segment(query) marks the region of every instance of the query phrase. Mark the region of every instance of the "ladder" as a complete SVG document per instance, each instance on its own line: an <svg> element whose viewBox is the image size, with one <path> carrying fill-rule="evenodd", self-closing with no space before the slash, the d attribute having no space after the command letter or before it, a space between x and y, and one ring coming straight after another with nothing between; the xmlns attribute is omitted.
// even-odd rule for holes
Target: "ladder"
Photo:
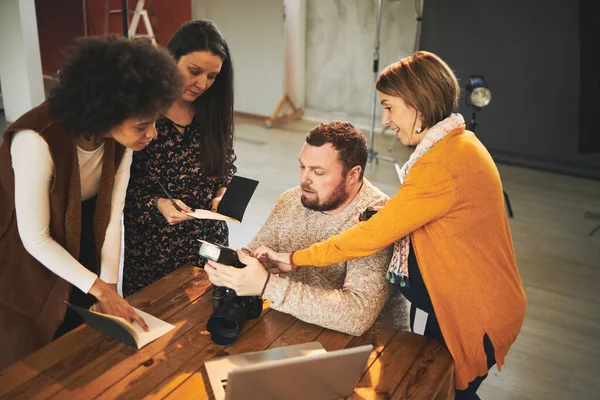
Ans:
<svg viewBox="0 0 600 400"><path fill-rule="evenodd" d="M155 46L157 43L147 10L144 8L145 4L145 0L138 0L133 14L130 26L128 30L128 38L138 38L142 37L149 38ZM119 9L111 10L110 5L111 0L105 0L105 9L106 13L104 31L106 36L109 32L109 18L111 14L122 13L123 11ZM137 32L140 21L140 19L143 21L147 34L138 34Z"/></svg>
<svg viewBox="0 0 600 400"><path fill-rule="evenodd" d="M150 22L147 10L144 10L145 0L138 0L132 19L130 27L129 26L128 38L148 37L156 47L157 44L155 37L152 26ZM140 20L140 16L143 20L146 30L147 34L138 34L137 31Z"/></svg>

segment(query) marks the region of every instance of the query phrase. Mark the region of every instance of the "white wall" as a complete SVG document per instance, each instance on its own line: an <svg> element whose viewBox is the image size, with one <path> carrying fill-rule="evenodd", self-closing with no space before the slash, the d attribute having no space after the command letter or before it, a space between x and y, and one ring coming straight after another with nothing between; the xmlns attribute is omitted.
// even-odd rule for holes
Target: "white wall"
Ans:
<svg viewBox="0 0 600 400"><path fill-rule="evenodd" d="M43 102L45 98L43 83L35 7L34 0L0 0L0 78L6 121L14 121L27 111Z"/></svg>
<svg viewBox="0 0 600 400"><path fill-rule="evenodd" d="M286 71L285 88L291 99L297 107L303 107L305 103L305 78L306 56L306 20L307 0L284 0L285 16L285 22L284 26L285 36L285 51Z"/></svg>
<svg viewBox="0 0 600 400"><path fill-rule="evenodd" d="M230 49L234 65L235 81L235 110L269 117L273 112L284 91L285 59L283 17L283 0L192 0L192 15L194 19L210 19L215 22L224 35Z"/></svg>
<svg viewBox="0 0 600 400"><path fill-rule="evenodd" d="M370 112L371 90L373 83L372 65L376 23L376 0L343 0L339 1L321 0L308 0L307 9L306 64L306 107L309 115L316 112L326 118L349 119L356 123L365 123ZM382 22L380 40L380 70L403 57L413 54L417 25L414 0L403 0L398 3L383 2ZM378 107L378 118L382 114Z"/></svg>

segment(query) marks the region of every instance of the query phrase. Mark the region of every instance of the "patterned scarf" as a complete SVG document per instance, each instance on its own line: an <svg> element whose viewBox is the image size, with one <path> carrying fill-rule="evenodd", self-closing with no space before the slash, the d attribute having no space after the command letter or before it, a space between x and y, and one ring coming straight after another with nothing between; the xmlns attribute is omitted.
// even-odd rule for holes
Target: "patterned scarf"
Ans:
<svg viewBox="0 0 600 400"><path fill-rule="evenodd" d="M404 183L405 179L414 163L439 141L446 136L447 133L465 124L464 119L461 114L453 113L452 115L430 128L409 159L403 166L400 171L401 186ZM410 249L410 234L394 243L394 249L393 256L389 265L386 277L389 281L402 287L407 286L408 272L408 260Z"/></svg>

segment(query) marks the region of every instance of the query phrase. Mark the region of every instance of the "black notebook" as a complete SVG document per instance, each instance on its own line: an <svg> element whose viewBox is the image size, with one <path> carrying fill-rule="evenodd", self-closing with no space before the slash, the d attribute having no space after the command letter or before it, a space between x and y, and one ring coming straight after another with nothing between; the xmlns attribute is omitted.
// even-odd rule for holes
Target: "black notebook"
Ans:
<svg viewBox="0 0 600 400"><path fill-rule="evenodd" d="M107 335L133 347L139 349L175 328L175 326L159 319L138 309L133 308L142 318L150 329L147 333L137 322L131 323L123 318L88 310L66 302L67 305L81 316L89 326Z"/></svg>
<svg viewBox="0 0 600 400"><path fill-rule="evenodd" d="M229 184L218 207L217 212L213 212L209 210L197 210L186 214L198 219L206 219L221 220L240 223L243 217L248 204L259 182L258 181L236 175Z"/></svg>

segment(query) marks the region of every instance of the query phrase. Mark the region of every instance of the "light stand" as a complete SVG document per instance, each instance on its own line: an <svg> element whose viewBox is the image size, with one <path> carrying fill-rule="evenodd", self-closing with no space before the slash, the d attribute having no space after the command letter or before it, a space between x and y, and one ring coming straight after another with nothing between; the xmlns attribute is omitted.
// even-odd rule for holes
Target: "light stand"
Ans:
<svg viewBox="0 0 600 400"><path fill-rule="evenodd" d="M469 128L472 132L475 132L477 126L476 119L476 113L482 109L473 105L472 106L472 115Z"/></svg>
<svg viewBox="0 0 600 400"><path fill-rule="evenodd" d="M377 89L375 88L375 84L378 77L379 67L379 59L380 37L382 13L382 6L383 0L377 0L376 34L375 39L373 57L373 78L370 120L370 124L368 150L368 162L371 167L374 161L381 160L387 161L393 163L400 181L400 166L394 158L379 155L374 148L375 124L375 119L377 99Z"/></svg>
<svg viewBox="0 0 600 400"><path fill-rule="evenodd" d="M128 7L127 0L122 0L122 18L123 30L123 34L127 39L128 35Z"/></svg>
<svg viewBox="0 0 600 400"><path fill-rule="evenodd" d="M476 113L489 104L491 100L491 92L483 76L479 75L473 75L469 77L469 82L466 87L466 92L465 101L466 105L472 107L472 114L468 129L474 133L477 126L476 117ZM506 191L503 190L503 194L508 215L510 218L514 217L509 197Z"/></svg>
<svg viewBox="0 0 600 400"><path fill-rule="evenodd" d="M422 27L423 16L424 4L424 0L417 0L415 4L415 10L417 14L417 32L415 38L415 42L414 51L416 52L420 50L420 43Z"/></svg>

